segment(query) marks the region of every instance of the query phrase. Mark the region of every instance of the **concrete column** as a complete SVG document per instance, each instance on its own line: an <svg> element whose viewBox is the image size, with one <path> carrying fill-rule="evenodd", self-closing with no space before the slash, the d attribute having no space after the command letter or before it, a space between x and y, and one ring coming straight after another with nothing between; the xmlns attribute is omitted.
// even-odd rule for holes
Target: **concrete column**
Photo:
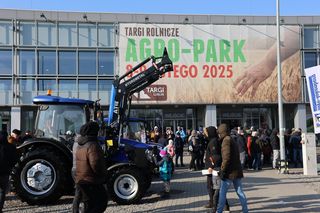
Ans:
<svg viewBox="0 0 320 213"><path fill-rule="evenodd" d="M294 123L294 127L297 128L301 128L302 130L302 132L306 132L307 129L306 124L306 105L304 104L298 104L295 111Z"/></svg>
<svg viewBox="0 0 320 213"><path fill-rule="evenodd" d="M205 124L206 128L208 126L217 126L217 110L216 105L206 105L205 114Z"/></svg>
<svg viewBox="0 0 320 213"><path fill-rule="evenodd" d="M303 133L302 136L302 145L303 165L303 174L306 175L317 175L317 155L316 151L315 134L313 133Z"/></svg>
<svg viewBox="0 0 320 213"><path fill-rule="evenodd" d="M14 128L15 129L21 130L21 107L12 107L11 110L11 122L10 120L11 126L11 132Z"/></svg>

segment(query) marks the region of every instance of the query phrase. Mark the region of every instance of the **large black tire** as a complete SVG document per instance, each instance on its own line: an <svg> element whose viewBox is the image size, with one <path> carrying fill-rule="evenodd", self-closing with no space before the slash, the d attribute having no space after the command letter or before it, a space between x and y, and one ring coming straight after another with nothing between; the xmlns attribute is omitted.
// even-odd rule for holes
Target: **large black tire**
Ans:
<svg viewBox="0 0 320 213"><path fill-rule="evenodd" d="M108 181L108 190L112 200L119 204L123 205L132 204L139 202L144 194L146 190L146 188L145 190L146 185L143 178L144 178L142 174L138 169L129 167L122 167L122 168L115 170L111 171L111 176Z"/></svg>
<svg viewBox="0 0 320 213"><path fill-rule="evenodd" d="M70 170L63 156L56 151L46 147L41 147L24 153L14 168L11 175L11 183L13 191L15 191L18 197L23 201L31 205L37 205L53 203L59 199L64 194L68 184L67 185L68 176L70 176Z"/></svg>

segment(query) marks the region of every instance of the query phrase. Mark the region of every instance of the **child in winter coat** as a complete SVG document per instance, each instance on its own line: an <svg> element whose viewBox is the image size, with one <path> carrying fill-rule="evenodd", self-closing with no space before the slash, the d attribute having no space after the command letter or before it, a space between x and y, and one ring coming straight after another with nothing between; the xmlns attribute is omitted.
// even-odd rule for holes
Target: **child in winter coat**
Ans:
<svg viewBox="0 0 320 213"><path fill-rule="evenodd" d="M165 198L169 197L170 187L170 183L172 171L172 159L171 161L168 153L166 149L162 149L160 152L161 159L162 160L158 161L155 155L154 157L154 161L159 167L160 177L164 184L164 192L162 196L160 197Z"/></svg>

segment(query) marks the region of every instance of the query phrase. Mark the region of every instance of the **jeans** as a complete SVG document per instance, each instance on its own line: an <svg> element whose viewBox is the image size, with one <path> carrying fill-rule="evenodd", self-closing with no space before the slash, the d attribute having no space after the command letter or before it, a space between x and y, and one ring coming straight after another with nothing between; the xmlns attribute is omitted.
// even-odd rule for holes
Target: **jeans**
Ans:
<svg viewBox="0 0 320 213"><path fill-rule="evenodd" d="M180 157L180 165L183 166L184 165L183 162L183 152L176 152L175 161L175 162L178 167L178 160Z"/></svg>
<svg viewBox="0 0 320 213"><path fill-rule="evenodd" d="M280 150L273 150L273 168L277 168L277 165L280 159Z"/></svg>
<svg viewBox="0 0 320 213"><path fill-rule="evenodd" d="M240 160L242 168L243 170L245 166L246 154L245 152L241 152L240 155Z"/></svg>
<svg viewBox="0 0 320 213"><path fill-rule="evenodd" d="M0 211L1 213L4 205L5 199L5 197L9 184L9 175L0 175Z"/></svg>
<svg viewBox="0 0 320 213"><path fill-rule="evenodd" d="M246 197L242 189L242 185L240 177L236 179L232 180L231 179L227 179L221 180L221 187L219 193L219 199L217 211L218 213L222 213L226 202L226 195L229 188L232 183L238 196L242 207L242 211L243 213L247 213L248 212L247 201Z"/></svg>
<svg viewBox="0 0 320 213"><path fill-rule="evenodd" d="M302 166L302 149L300 148L301 149L297 148L294 148L293 151L293 161L295 165L296 168L298 165L298 163L301 163Z"/></svg>
<svg viewBox="0 0 320 213"><path fill-rule="evenodd" d="M261 169L261 153L254 153L253 156L253 166L252 164L253 169L257 170L260 169Z"/></svg>

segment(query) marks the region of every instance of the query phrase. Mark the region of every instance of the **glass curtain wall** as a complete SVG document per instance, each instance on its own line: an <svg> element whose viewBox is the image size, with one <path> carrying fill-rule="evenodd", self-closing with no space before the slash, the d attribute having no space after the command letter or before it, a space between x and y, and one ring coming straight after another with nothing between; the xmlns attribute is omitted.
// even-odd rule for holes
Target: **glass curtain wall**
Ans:
<svg viewBox="0 0 320 213"><path fill-rule="evenodd" d="M53 20L44 21L34 20L0 20L0 105L22 104L31 105L33 96L46 94L48 89L52 89L52 94L67 97L77 97L95 100L98 98L105 100L102 105L108 105L111 87L114 76L115 62L115 25L104 23L71 21L65 22ZM13 61L17 61L15 67Z"/></svg>

